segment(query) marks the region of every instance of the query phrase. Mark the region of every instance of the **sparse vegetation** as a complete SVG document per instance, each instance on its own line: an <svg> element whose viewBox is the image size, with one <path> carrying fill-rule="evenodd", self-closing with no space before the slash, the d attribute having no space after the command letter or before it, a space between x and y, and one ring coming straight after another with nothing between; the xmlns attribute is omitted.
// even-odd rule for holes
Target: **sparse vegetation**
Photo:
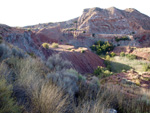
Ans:
<svg viewBox="0 0 150 113"><path fill-rule="evenodd" d="M53 44L52 42L52 47L54 48L58 48L59 46L59 44L54 42Z"/></svg>
<svg viewBox="0 0 150 113"><path fill-rule="evenodd" d="M115 109L120 113L148 113L150 110L150 95L149 88L146 94L140 87L142 83L141 79L144 80L149 81L149 77L137 78L141 76L137 76L133 81L128 81L126 78L126 82L133 84L129 86L126 84L118 84L118 81L122 79L117 77L119 76L120 72L124 72L125 75L127 70L133 69L132 71L142 72L149 71L150 69L149 61L147 61L136 59L136 56L129 54L126 55L124 52L120 53L120 56L116 56L115 52L109 52L114 48L109 42L104 42L98 41L90 48L101 56L103 53L103 57L106 67L102 67L98 66L94 71L94 74L86 74L82 75L75 69L71 62L67 61L58 54L54 54L49 57L46 61L41 60L38 58L34 57L33 53L26 53L17 48L12 46L5 43L0 44L0 112L3 113L43 113L102 113L109 112L113 109ZM114 85L109 78L112 75L117 80ZM47 42L43 47L48 49L50 45ZM82 47L80 52L84 54L85 50ZM132 90L127 90L130 88Z"/></svg>
<svg viewBox="0 0 150 113"><path fill-rule="evenodd" d="M132 54L126 54L123 52L121 52L120 55L121 57L125 57L125 55L128 59L132 60L137 59L137 56Z"/></svg>
<svg viewBox="0 0 150 113"><path fill-rule="evenodd" d="M114 47L111 43L107 42L97 41L99 42L97 42L93 45L90 47L94 52L95 50L98 55L105 54L110 51L112 51Z"/></svg>
<svg viewBox="0 0 150 113"><path fill-rule="evenodd" d="M126 70L125 71L132 69L131 68L135 69L137 72L145 72L144 67L146 63L147 65L148 61L135 59L132 60L126 57L115 56L114 58L110 60L111 71L116 72L122 72L122 70Z"/></svg>
<svg viewBox="0 0 150 113"><path fill-rule="evenodd" d="M48 43L43 43L42 45L45 49L49 49L50 44Z"/></svg>
<svg viewBox="0 0 150 113"><path fill-rule="evenodd" d="M85 53L85 50L81 50L81 53Z"/></svg>
<svg viewBox="0 0 150 113"><path fill-rule="evenodd" d="M144 71L150 71L150 64L144 64L143 67Z"/></svg>
<svg viewBox="0 0 150 113"><path fill-rule="evenodd" d="M117 55L113 52L110 53L111 57L113 57Z"/></svg>
<svg viewBox="0 0 150 113"><path fill-rule="evenodd" d="M97 77L101 78L107 77L113 74L112 72L111 72L106 68L98 66L97 69L94 70L94 75L99 76Z"/></svg>
<svg viewBox="0 0 150 113"><path fill-rule="evenodd" d="M121 41L130 40L128 36L124 36L120 38L116 37L115 38L116 43L117 42Z"/></svg>
<svg viewBox="0 0 150 113"><path fill-rule="evenodd" d="M125 57L125 53L123 52L121 52L120 55L121 57Z"/></svg>
<svg viewBox="0 0 150 113"><path fill-rule="evenodd" d="M126 57L131 60L133 60L137 58L137 56L132 54L126 54Z"/></svg>

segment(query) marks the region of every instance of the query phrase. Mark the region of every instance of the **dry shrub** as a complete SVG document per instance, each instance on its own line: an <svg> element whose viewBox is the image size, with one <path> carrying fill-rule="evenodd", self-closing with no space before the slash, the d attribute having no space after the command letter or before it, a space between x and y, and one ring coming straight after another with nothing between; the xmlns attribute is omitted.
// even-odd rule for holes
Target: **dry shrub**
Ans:
<svg viewBox="0 0 150 113"><path fill-rule="evenodd" d="M67 100L67 96L64 97L64 94L62 90L56 86L51 84L47 84L43 83L43 84L37 87L38 88L33 91L35 92L32 92L33 97L32 101L33 99L32 103L34 107L34 112L49 113L61 113L66 111L66 107L68 104L66 100Z"/></svg>
<svg viewBox="0 0 150 113"><path fill-rule="evenodd" d="M50 70L54 71L58 71L68 68L72 66L71 62L68 61L61 58L59 54L53 54L53 55L49 57L46 63L46 65Z"/></svg>
<svg viewBox="0 0 150 113"><path fill-rule="evenodd" d="M35 59L28 58L26 59L20 59L15 65L15 72L17 75L17 79L16 83L17 87L22 87L25 91L30 101L29 102L30 108L28 108L30 112L34 112L34 113L38 112L45 113L58 113L64 110L65 110L65 105L68 103L66 102L67 96L64 96L64 94L62 90L56 86L45 79L44 80L44 75L46 70L43 69L44 65L44 64L39 61Z"/></svg>
<svg viewBox="0 0 150 113"><path fill-rule="evenodd" d="M47 78L58 86L60 87L65 91L71 95L74 95L76 91L77 93L78 89L78 84L77 86L78 78L78 72L74 71L76 70L70 69L65 69L60 71L49 73L47 76Z"/></svg>

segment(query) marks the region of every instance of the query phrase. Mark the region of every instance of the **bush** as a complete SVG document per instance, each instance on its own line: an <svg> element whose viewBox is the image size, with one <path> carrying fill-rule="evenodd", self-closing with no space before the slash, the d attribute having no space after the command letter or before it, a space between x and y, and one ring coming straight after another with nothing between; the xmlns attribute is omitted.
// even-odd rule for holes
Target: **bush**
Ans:
<svg viewBox="0 0 150 113"><path fill-rule="evenodd" d="M38 83L32 83L36 86L35 87L31 93L32 93L31 99L32 105L32 107L33 105L32 110L33 108L32 113L62 113L66 111L67 107L65 107L69 104L69 100L67 100L68 96L65 96L63 92L63 90L56 86L52 84L48 83L45 83L44 80L41 84L40 82Z"/></svg>
<svg viewBox="0 0 150 113"><path fill-rule="evenodd" d="M63 69L70 68L72 66L71 62L68 61L61 58L59 54L53 54L53 55L49 57L46 63L46 66L49 67L50 70L55 71L59 71Z"/></svg>
<svg viewBox="0 0 150 113"><path fill-rule="evenodd" d="M72 95L76 94L74 93L78 91L77 81L78 83L78 74L79 76L78 72L72 69L65 69L60 71L49 73L47 76L47 78L57 85L59 87L68 93L68 94Z"/></svg>
<svg viewBox="0 0 150 113"><path fill-rule="evenodd" d="M125 55L124 51L123 53L122 51L120 54L121 57L124 57Z"/></svg>
<svg viewBox="0 0 150 113"><path fill-rule="evenodd" d="M81 53L85 53L85 50L81 50Z"/></svg>
<svg viewBox="0 0 150 113"><path fill-rule="evenodd" d="M133 60L137 58L137 56L132 54L127 54L126 57L131 60Z"/></svg>
<svg viewBox="0 0 150 113"><path fill-rule="evenodd" d="M124 40L122 41L129 40L130 40L128 36L124 36L120 38L116 37L115 36L115 41L118 42Z"/></svg>
<svg viewBox="0 0 150 113"><path fill-rule="evenodd" d="M143 67L144 71L150 71L150 64L144 64Z"/></svg>
<svg viewBox="0 0 150 113"><path fill-rule="evenodd" d="M12 55L15 57L23 58L27 57L26 53L22 50L18 48L14 47L12 49Z"/></svg>
<svg viewBox="0 0 150 113"><path fill-rule="evenodd" d="M95 44L90 47L94 52L95 50L98 55L105 54L108 52L113 50L114 46L108 42L97 41Z"/></svg>
<svg viewBox="0 0 150 113"><path fill-rule="evenodd" d="M99 78L103 78L111 75L114 74L107 69L108 68L98 66L97 69L94 70L94 75L98 76Z"/></svg>
<svg viewBox="0 0 150 113"><path fill-rule="evenodd" d="M11 97L12 93L12 85L8 85L5 79L0 79L0 113L21 113L21 109L17 104L15 100Z"/></svg>
<svg viewBox="0 0 150 113"><path fill-rule="evenodd" d="M110 53L111 57L113 57L117 55L113 52Z"/></svg>
<svg viewBox="0 0 150 113"><path fill-rule="evenodd" d="M43 43L42 45L45 49L49 49L50 44L48 43Z"/></svg>
<svg viewBox="0 0 150 113"><path fill-rule="evenodd" d="M43 64L43 63L35 59L29 58L27 59L18 59L17 62L13 62L15 63L14 68L15 73L17 73L17 78L16 82L17 88L19 88L25 92L26 96L21 96L19 101L27 100L27 103L23 103L29 108L26 108L31 110L28 112L35 113L39 112L42 113L61 113L61 111L65 110L65 109L67 102L65 102L67 98L67 94L65 97L64 95L64 91L58 87L54 84L53 84L46 79L45 79L48 71L44 65ZM23 93L21 92L17 91L19 92L17 93ZM26 100L23 98L27 98Z"/></svg>
<svg viewBox="0 0 150 113"><path fill-rule="evenodd" d="M52 47L54 48L58 48L59 46L59 44L54 42L53 44L52 42Z"/></svg>
<svg viewBox="0 0 150 113"><path fill-rule="evenodd" d="M106 60L110 60L110 56L108 55L106 55Z"/></svg>

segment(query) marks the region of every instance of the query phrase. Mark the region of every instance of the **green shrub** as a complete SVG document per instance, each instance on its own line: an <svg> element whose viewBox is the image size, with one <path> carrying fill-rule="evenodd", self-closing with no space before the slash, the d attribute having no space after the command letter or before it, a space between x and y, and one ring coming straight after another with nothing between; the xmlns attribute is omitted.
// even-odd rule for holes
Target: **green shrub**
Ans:
<svg viewBox="0 0 150 113"><path fill-rule="evenodd" d="M121 41L130 40L128 36L124 36L120 38L116 37L115 38L116 43L117 42Z"/></svg>
<svg viewBox="0 0 150 113"><path fill-rule="evenodd" d="M42 45L45 49L49 49L50 44L48 43L43 43Z"/></svg>
<svg viewBox="0 0 150 113"><path fill-rule="evenodd" d="M53 44L52 42L52 47L54 48L58 48L59 46L59 44L54 42Z"/></svg>
<svg viewBox="0 0 150 113"><path fill-rule="evenodd" d="M21 113L20 109L21 111L21 109L16 103L16 101L11 97L12 93L12 85L8 85L5 79L0 79L0 113Z"/></svg>
<svg viewBox="0 0 150 113"><path fill-rule="evenodd" d="M123 68L122 72L126 72L125 68L124 70Z"/></svg>
<svg viewBox="0 0 150 113"><path fill-rule="evenodd" d="M111 68L110 57L111 56L107 55L105 62L104 60L104 64L105 64L107 69L110 71L111 71Z"/></svg>
<svg viewBox="0 0 150 113"><path fill-rule="evenodd" d="M107 60L110 60L110 56L108 55L107 54L105 59Z"/></svg>
<svg viewBox="0 0 150 113"><path fill-rule="evenodd" d="M85 50L81 50L81 53L85 53Z"/></svg>
<svg viewBox="0 0 150 113"><path fill-rule="evenodd" d="M113 57L117 55L113 52L110 53L111 57Z"/></svg>
<svg viewBox="0 0 150 113"><path fill-rule="evenodd" d="M121 57L124 57L125 55L124 51L123 53L122 51L120 54Z"/></svg>
<svg viewBox="0 0 150 113"><path fill-rule="evenodd" d="M98 55L105 54L110 51L112 51L114 47L111 43L107 42L97 41L95 44L90 47L94 52L95 50Z"/></svg>
<svg viewBox="0 0 150 113"><path fill-rule="evenodd" d="M144 71L150 71L150 64L144 64L143 67Z"/></svg>
<svg viewBox="0 0 150 113"><path fill-rule="evenodd" d="M103 78L111 75L114 74L107 69L108 68L98 66L97 69L94 70L94 75L98 76L99 78Z"/></svg>
<svg viewBox="0 0 150 113"><path fill-rule="evenodd" d="M133 60L137 58L137 56L132 54L127 54L126 57L131 60Z"/></svg>

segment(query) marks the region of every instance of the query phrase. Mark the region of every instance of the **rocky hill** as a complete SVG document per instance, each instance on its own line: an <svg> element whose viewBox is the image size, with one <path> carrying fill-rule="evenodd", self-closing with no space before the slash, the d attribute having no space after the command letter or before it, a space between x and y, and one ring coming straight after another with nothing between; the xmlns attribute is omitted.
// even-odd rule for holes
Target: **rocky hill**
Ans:
<svg viewBox="0 0 150 113"><path fill-rule="evenodd" d="M77 47L83 46L88 47L92 45L94 41L99 40L108 41L112 43L117 46L127 46L146 47L150 45L149 41L147 41L150 37L150 17L147 16L141 13L135 9L130 8L123 10L118 9L114 7L110 7L112 8L105 9L97 8L85 9L80 17L67 21L55 23L48 23L25 27L26 29L30 29L36 32L33 34L37 35L41 35L37 37L48 37L54 39L55 37L55 41L60 42L68 43ZM116 37L121 38L124 36L127 36L131 39L129 40L116 42L115 39ZM50 36L47 31L48 31L52 34ZM58 34L60 38L62 39L58 39ZM55 34L54 32L55 29ZM44 33L47 32L46 34Z"/></svg>
<svg viewBox="0 0 150 113"><path fill-rule="evenodd" d="M80 17L68 21L62 22L52 23L48 23L30 26L28 26L21 28L14 28L4 25L0 25L0 36L4 38L4 40L22 49L31 54L31 53L42 58L44 60L53 53L59 53L65 58L70 60L74 64L74 68L78 69L81 72L91 72L99 65L104 66L102 59L95 54L90 51L89 47L95 43L93 42L100 40L104 41L108 41L117 46L127 46L146 47L150 46L150 17L146 16L135 9L128 8L130 9L121 10L114 7L106 9L97 8L85 9ZM73 45L75 50L79 48L79 47L83 47L87 48L86 52L83 54L78 51L74 52L74 51L71 52L64 48L63 51L55 50L52 48L46 51L41 45L46 42L50 44L54 42L58 43L60 45ZM121 40L123 36L128 38L128 40ZM120 40L118 42L116 38Z"/></svg>

